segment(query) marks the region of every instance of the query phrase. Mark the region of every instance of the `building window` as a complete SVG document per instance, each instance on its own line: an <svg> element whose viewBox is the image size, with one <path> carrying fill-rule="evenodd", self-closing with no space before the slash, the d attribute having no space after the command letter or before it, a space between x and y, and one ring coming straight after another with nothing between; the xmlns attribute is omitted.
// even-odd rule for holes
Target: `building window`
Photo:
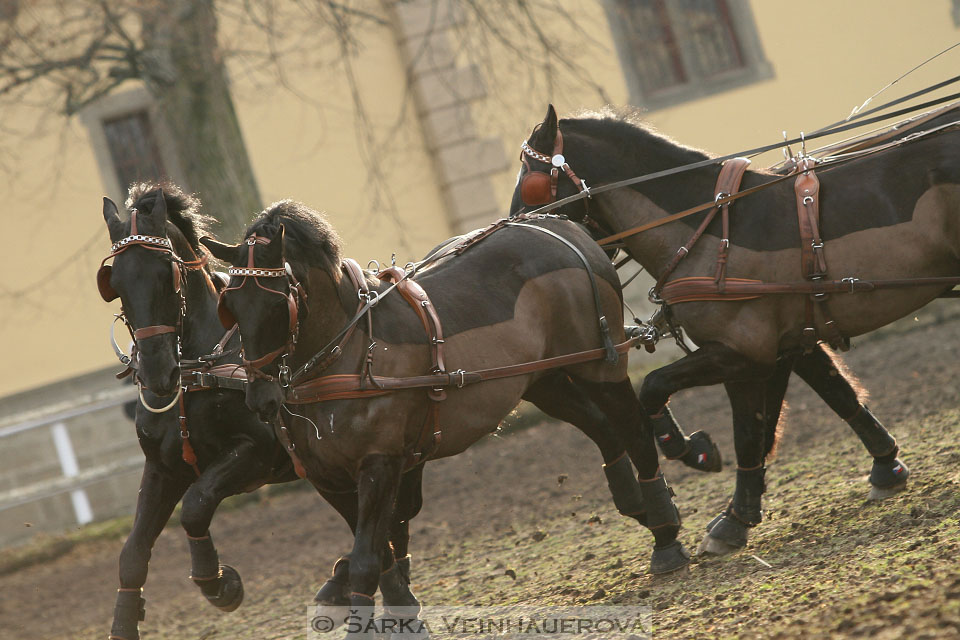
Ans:
<svg viewBox="0 0 960 640"><path fill-rule="evenodd" d="M176 147L154 100L143 86L136 86L104 96L81 110L79 116L87 130L103 183L105 193L117 203L126 200L128 186L135 181L169 179L189 191L190 185L180 169Z"/></svg>
<svg viewBox="0 0 960 640"><path fill-rule="evenodd" d="M652 109L664 107L771 77L772 69L764 57L747 0L608 0L606 4L613 32L624 68L633 103Z"/></svg>
<svg viewBox="0 0 960 640"><path fill-rule="evenodd" d="M144 109L124 116L104 120L102 125L118 182L125 187L134 182L149 180L160 181L166 177L151 125L149 115Z"/></svg>

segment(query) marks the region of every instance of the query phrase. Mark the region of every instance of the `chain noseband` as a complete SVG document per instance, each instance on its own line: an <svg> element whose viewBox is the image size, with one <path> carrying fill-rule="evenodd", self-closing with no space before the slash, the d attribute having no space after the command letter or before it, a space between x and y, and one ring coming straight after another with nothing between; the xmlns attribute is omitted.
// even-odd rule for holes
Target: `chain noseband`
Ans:
<svg viewBox="0 0 960 640"><path fill-rule="evenodd" d="M184 261L177 255L169 238L139 234L137 227L137 209L132 209L131 214L131 222L130 235L112 244L110 254L102 260L96 276L99 292L105 301L110 302L119 296L110 283L112 266L105 263L136 245L145 249L167 253L171 256L172 282L174 291L180 298L176 325L152 325L135 329L126 317L123 309L118 316L127 327L135 343L141 340L170 333L176 334L179 339L186 310L186 301L182 289L184 271L200 269L207 263L207 256L190 261Z"/></svg>
<svg viewBox="0 0 960 640"><path fill-rule="evenodd" d="M590 198L590 189L584 180L578 177L567 162L563 154L563 137L558 127L554 143L553 155L549 156L540 152L533 148L525 141L521 144L521 154L520 158L527 171L520 181L520 188L521 198L526 205L531 206L550 204L557 200L557 187L560 168L569 177L580 193L584 193ZM551 166L549 173L531 168L528 157Z"/></svg>
<svg viewBox="0 0 960 640"><path fill-rule="evenodd" d="M283 267L277 268L255 267L254 262L254 249L257 244L266 245L271 244L271 239L255 235L248 236L244 242L248 247L248 259L246 267L228 267L228 275L243 279L238 286L225 288L221 293L218 303L218 315L224 327L231 327L237 323L231 312L226 308L224 295L229 291L238 290L245 286L249 277L261 289L285 297L289 315L288 340L278 348L254 360L248 360L242 349L241 353L243 366L249 380L260 378L271 382L276 380L283 386L289 385L289 369L286 364L286 358L294 351L299 335L299 304L307 298L306 292L294 275L289 263L285 262ZM286 277L288 287L286 293L263 286L258 279L264 277L271 278ZM277 377L263 373L261 369L276 360L280 356L281 362Z"/></svg>

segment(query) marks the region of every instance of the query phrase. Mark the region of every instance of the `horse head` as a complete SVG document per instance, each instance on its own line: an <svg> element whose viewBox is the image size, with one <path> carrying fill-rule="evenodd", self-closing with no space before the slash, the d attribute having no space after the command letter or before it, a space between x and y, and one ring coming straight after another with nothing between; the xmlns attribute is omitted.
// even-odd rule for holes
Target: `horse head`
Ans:
<svg viewBox="0 0 960 640"><path fill-rule="evenodd" d="M242 337L243 361L248 380L246 404L266 422L276 421L283 398L283 388L289 374L285 360L294 350L299 332L299 320L306 315L305 293L284 253L284 225L278 224L251 231L242 243L235 245L221 243L209 237L200 240L215 257L232 265L228 271L231 277L228 287L222 291L218 305L218 314L224 327L238 325Z"/></svg>
<svg viewBox="0 0 960 640"><path fill-rule="evenodd" d="M586 190L588 186L581 172L586 166L570 159L571 148L560 129L557 113L551 103L543 121L536 126L521 148L520 158L522 165L518 175L510 209L510 217L525 211L529 211ZM561 207L559 212L577 221L583 220L587 214L587 200L580 200Z"/></svg>
<svg viewBox="0 0 960 640"><path fill-rule="evenodd" d="M103 264L97 274L97 285L105 301L121 298L122 316L130 329L136 344L137 374L140 383L159 396L168 396L177 390L179 383L179 342L184 311L183 284L183 268L167 232L167 198L160 187L138 197L127 222L121 220L116 203L104 197L103 214L113 245L111 251L112 265Z"/></svg>

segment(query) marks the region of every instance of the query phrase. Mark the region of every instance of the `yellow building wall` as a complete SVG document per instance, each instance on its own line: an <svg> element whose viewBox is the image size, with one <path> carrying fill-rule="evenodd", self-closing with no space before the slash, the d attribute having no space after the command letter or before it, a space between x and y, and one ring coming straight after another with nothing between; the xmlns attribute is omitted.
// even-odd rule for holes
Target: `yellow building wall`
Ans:
<svg viewBox="0 0 960 640"><path fill-rule="evenodd" d="M372 130L389 198L376 205L361 145L350 90L342 69L325 68L306 57L288 73L287 83L310 100L257 83L241 64L230 65L238 113L264 202L290 196L326 212L345 238L347 254L364 263L371 258L386 260L394 250L402 264L448 236L450 228L434 174L413 109L398 110L405 92L404 67L394 41L383 28L368 31L353 70L370 119L361 131ZM0 345L7 363L0 371L0 396L117 363L107 343L107 329L116 305L103 304L96 292L93 273L110 246L100 212L104 188L82 124L52 120L47 130L21 143L5 139L3 147L17 149L0 176L6 242L0 256ZM649 123L682 142L721 154L779 140L782 128L792 135L838 120L891 79L958 40L947 0L923 2L809 0L802 4L751 1L761 44L775 75L768 80L648 114ZM551 91L543 80L532 83L539 62L501 52L487 62L488 96L472 105L473 118L482 135L499 137L511 158L551 100L562 114L602 107L604 98L561 69ZM564 5L594 44L564 48L615 105L627 102L627 90L605 12L598 0L574 0ZM880 97L876 103L956 74L958 53L951 53ZM514 163L492 180L505 214L519 164ZM546 30L561 43L574 41L570 24L544 15ZM3 115L7 129L25 128L34 114L19 111Z"/></svg>
<svg viewBox="0 0 960 640"><path fill-rule="evenodd" d="M342 68L324 69L293 57L285 80L302 95L298 96L250 72L241 61L229 66L237 111L264 203L291 197L326 213L345 240L346 254L364 265L371 259L387 262L395 251L400 264L419 257L451 233L416 118L412 109L401 110L405 90L404 69L389 29L381 28L368 33L353 68L374 136L384 147L375 149L382 166L386 190L378 207L368 177L368 163L361 155L358 132L349 86ZM108 328L120 302L103 303L96 290L94 275L110 244L101 213L101 198L108 190L101 179L85 127L76 120L50 119L50 133L32 136L17 147L20 155L9 160L14 171L0 174L0 188L4 201L3 222L8 240L0 254L0 347L9 366L0 367L0 397L115 364L120 368L108 341ZM26 129L36 120L37 111L5 112L4 127ZM247 47L253 38L227 22L226 46L246 37ZM117 328L118 341L125 346L129 339L123 326ZM216 213L216 203L204 202L210 212Z"/></svg>
<svg viewBox="0 0 960 640"><path fill-rule="evenodd" d="M908 70L960 40L960 30L953 24L950 1L909 2L890 0L809 0L801 4L763 0L749 2L763 51L774 72L770 79L645 114L645 122L680 142L720 155L777 142L785 129L792 138L846 117L854 107ZM511 158L517 158L520 144L544 115L547 102L553 101L561 117L586 109L600 109L604 103L595 91L573 84L570 72L557 74L552 94L543 80L530 87L530 68L538 65L541 60L518 60L507 52L495 67L501 88L498 96L475 108L476 119L493 127L504 140ZM589 70L590 79L605 89L613 105L624 105L630 98L602 0L577 0L564 3L570 15L596 45L563 47L563 51ZM960 47L914 73L876 98L871 107L956 75L960 64ZM519 161L495 181L502 201L508 206ZM560 17L543 15L558 43L566 42L571 29ZM764 166L783 158L779 151L754 159L755 165ZM956 84L937 96L960 90Z"/></svg>

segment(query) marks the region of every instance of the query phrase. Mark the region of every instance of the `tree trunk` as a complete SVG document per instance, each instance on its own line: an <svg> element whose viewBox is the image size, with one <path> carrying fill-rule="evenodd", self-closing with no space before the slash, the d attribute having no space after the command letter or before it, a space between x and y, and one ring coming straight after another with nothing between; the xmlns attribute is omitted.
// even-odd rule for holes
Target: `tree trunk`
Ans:
<svg viewBox="0 0 960 640"><path fill-rule="evenodd" d="M217 41L217 21L212 0L153 0L144 4L141 13L144 54L141 60L141 74L167 124L189 189L197 193L207 213L216 217L223 225L219 235L226 240L234 241L253 215L263 207L229 89L226 71Z"/></svg>

